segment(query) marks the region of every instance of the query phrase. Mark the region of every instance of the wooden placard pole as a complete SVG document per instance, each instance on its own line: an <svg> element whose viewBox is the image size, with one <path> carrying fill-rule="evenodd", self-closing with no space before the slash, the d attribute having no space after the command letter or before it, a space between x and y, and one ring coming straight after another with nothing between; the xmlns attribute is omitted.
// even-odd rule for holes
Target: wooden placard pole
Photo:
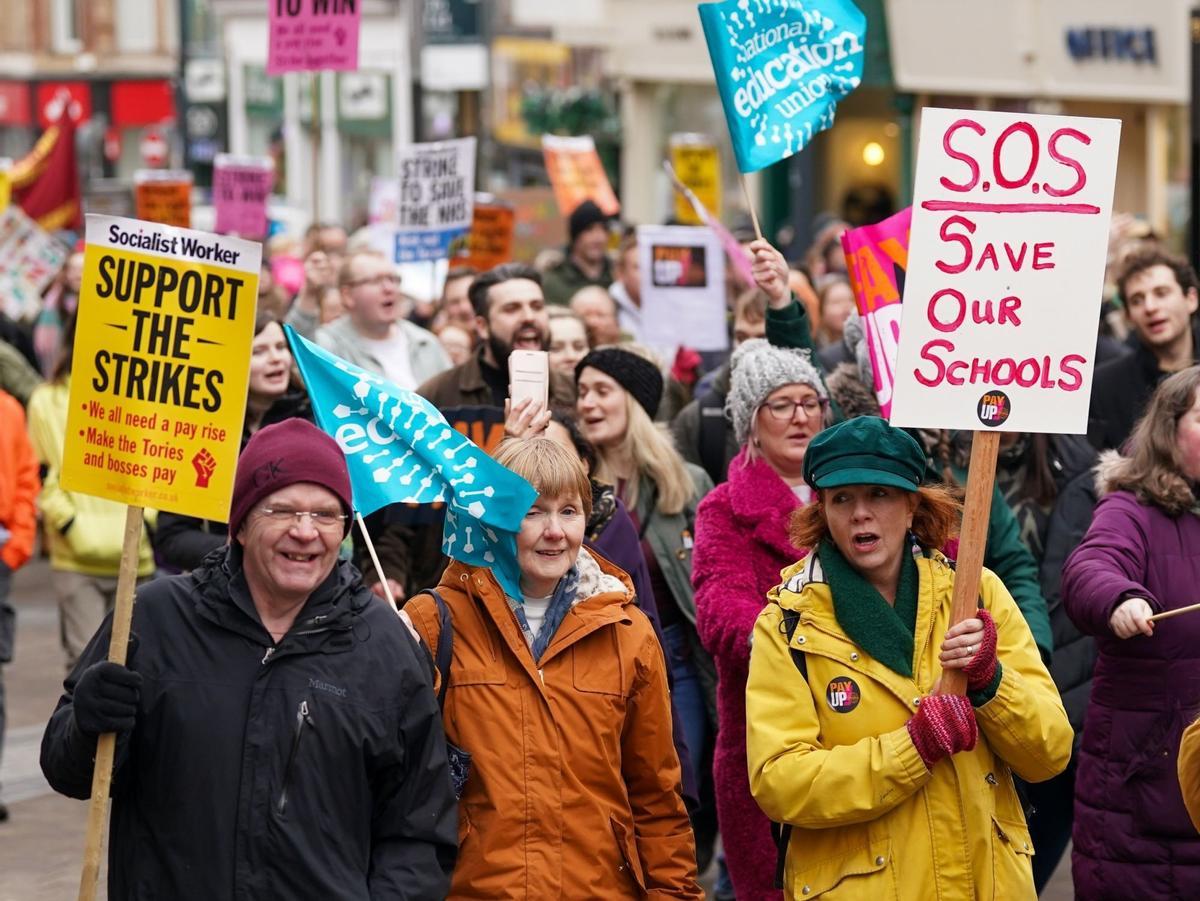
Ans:
<svg viewBox="0 0 1200 901"><path fill-rule="evenodd" d="M396 609L396 602L380 562L361 513L355 511L355 518L375 569L386 600L392 608Z"/></svg>
<svg viewBox="0 0 1200 901"><path fill-rule="evenodd" d="M985 432L975 431L972 444L954 582L950 626L974 617L978 607L979 590L1001 433L993 431ZM944 694L965 694L967 687L966 675L961 669L943 670L940 691Z"/></svg>
<svg viewBox="0 0 1200 901"><path fill-rule="evenodd" d="M105 733L98 738L88 816L84 858L78 897L80 901L94 901L96 893L104 842L104 830L112 779L116 740L116 733ZM125 665L130 634L143 524L143 507L130 505L127 510L123 544L113 615L108 661Z"/></svg>

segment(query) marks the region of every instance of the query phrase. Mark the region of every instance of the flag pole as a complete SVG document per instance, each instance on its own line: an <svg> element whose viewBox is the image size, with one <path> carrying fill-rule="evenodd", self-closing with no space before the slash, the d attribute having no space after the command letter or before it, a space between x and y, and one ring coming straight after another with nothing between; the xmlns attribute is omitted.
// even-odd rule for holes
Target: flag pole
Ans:
<svg viewBox="0 0 1200 901"><path fill-rule="evenodd" d="M360 512L355 511L355 518L369 553L371 559L388 603L395 609L396 603L387 579L384 574L382 567L370 536L366 528L364 520Z"/></svg>
<svg viewBox="0 0 1200 901"><path fill-rule="evenodd" d="M763 235L753 201L752 201L747 181L744 173L739 172L739 178L745 196L755 232L758 240L763 240Z"/></svg>

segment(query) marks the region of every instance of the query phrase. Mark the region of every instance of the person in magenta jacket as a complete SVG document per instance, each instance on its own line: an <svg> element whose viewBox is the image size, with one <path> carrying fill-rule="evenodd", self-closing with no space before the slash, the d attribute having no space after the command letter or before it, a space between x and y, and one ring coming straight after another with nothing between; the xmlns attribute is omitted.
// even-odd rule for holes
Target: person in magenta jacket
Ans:
<svg viewBox="0 0 1200 901"><path fill-rule="evenodd" d="M1083 633L1095 636L1098 654L1080 748L1076 784L1072 870L1077 897L1091 901L1136 896L1144 901L1200 897L1200 838L1187 813L1176 772L1181 736L1200 708L1200 612L1151 623L1150 616L1195 603L1200 577L1200 501L1200 367L1191 367L1162 381L1130 440L1128 458L1107 452L1098 469L1099 501L1088 533L1066 562L1061 586L1066 612Z"/></svg>
<svg viewBox="0 0 1200 901"><path fill-rule="evenodd" d="M761 338L745 342L733 356L731 385L726 408L741 449L729 466L729 477L702 501L697 512L693 574L697 611L697 629L702 643L715 660L717 670L718 731L714 756L714 776L718 818L729 872L737 901L779 900L783 895L774 886L776 853L769 822L750 794L746 755L745 696L750 654L750 637L769 590L779 583L780 571L804 555L788 541L791 512L812 498L803 476L803 459L809 440L823 428L828 404L825 386L806 352L774 347Z"/></svg>

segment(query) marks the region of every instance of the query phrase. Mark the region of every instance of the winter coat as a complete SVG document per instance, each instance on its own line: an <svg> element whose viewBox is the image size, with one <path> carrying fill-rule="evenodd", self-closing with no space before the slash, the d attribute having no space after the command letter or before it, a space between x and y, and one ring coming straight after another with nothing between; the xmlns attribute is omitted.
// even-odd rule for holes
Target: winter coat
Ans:
<svg viewBox="0 0 1200 901"><path fill-rule="evenodd" d="M1094 638L1080 631L1068 614L1063 600L1061 586L1064 566L1069 555L1081 543L1091 524L1093 513L1097 500L1093 473L1088 471L1079 474L1060 489L1047 529L1044 555L1040 569L1042 591L1047 601L1054 643L1054 655L1051 661L1050 670L1076 734L1076 744L1081 740L1097 653Z"/></svg>
<svg viewBox="0 0 1200 901"><path fill-rule="evenodd" d="M643 475L639 484L636 518L644 538L652 548L663 577L673 593L674 600L685 619L692 660L704 691L710 719L714 732L717 724L716 691L716 671L712 660L701 644L696 631L696 609L692 577L696 507L714 487L704 471L696 466L684 463L694 487L693 498L683 511L672 515L664 514L657 504L657 491L649 476ZM656 604L660 609L665 601L656 597Z"/></svg>
<svg viewBox="0 0 1200 901"><path fill-rule="evenodd" d="M228 523L209 521L187 515L163 512L159 515L154 542L156 556L163 565L177 571L186 571L194 568L208 554L228 541ZM280 397L266 410L257 428L262 428L290 418L300 417L313 422L312 404L305 390L291 390ZM244 449L252 434L244 426L240 448Z"/></svg>
<svg viewBox="0 0 1200 901"><path fill-rule="evenodd" d="M1172 373L1160 369L1154 354L1140 341L1136 341L1133 352L1098 366L1094 375L1089 414L1088 438L1098 450L1120 449L1132 433L1133 427L1144 412L1149 400L1158 384ZM1200 362L1200 319L1192 318L1194 362Z"/></svg>
<svg viewBox="0 0 1200 901"><path fill-rule="evenodd" d="M680 768L674 749L664 656L648 620L634 605L629 577L604 560L580 551L578 596L540 659L535 661L506 597L490 570L453 562L437 588L453 616L453 652L444 712L446 739L474 756L459 808L459 859L449 897L487 899L632 898L677 899L704 898L696 881L694 841L680 792ZM442 636L438 611L431 596L421 593L404 606L427 647L436 651Z"/></svg>
<svg viewBox="0 0 1200 901"><path fill-rule="evenodd" d="M697 392L696 397L681 409L671 422L670 427L675 446L684 460L705 470L715 486L723 483L727 477L730 463L740 450L732 424L725 413L725 401L730 388L730 367L726 365L716 369L710 392L706 393Z"/></svg>
<svg viewBox="0 0 1200 901"><path fill-rule="evenodd" d="M37 526L36 517L36 499L40 488L37 459L28 435L24 409L14 397L0 389L0 525L9 535L0 535L0 563L10 570L16 570L27 562L33 551Z"/></svg>
<svg viewBox="0 0 1200 901"><path fill-rule="evenodd" d="M585 274L570 258L569 247L565 258L559 263L549 268L542 276L542 286L546 303L556 305L568 305L575 293L585 287L598 286L607 289L615 281L611 263L606 257L599 277L593 278Z"/></svg>
<svg viewBox="0 0 1200 901"><path fill-rule="evenodd" d="M1181 740L1177 771L1183 799L1192 822L1196 829L1200 832L1200 720L1195 720L1185 731Z"/></svg>
<svg viewBox="0 0 1200 901"><path fill-rule="evenodd" d="M46 467L39 504L53 568L92 576L117 577L122 554L126 505L83 493L63 489L59 481L62 467L69 399L69 379L44 384L35 390L30 400L28 411L30 435L39 460ZM154 572L154 563L148 531L144 530L139 548L138 575L146 578ZM147 510L147 520L156 515Z"/></svg>
<svg viewBox="0 0 1200 901"><path fill-rule="evenodd" d="M1128 897L1132 886L1144 900L1200 897L1200 840L1183 804L1175 767L1182 733L1200 708L1200 617L1187 615L1156 624L1155 635L1118 639L1108 626L1113 609L1130 596L1144 597L1156 613L1194 603L1200 579L1200 517L1190 512L1174 517L1122 490L1104 494L1111 486L1105 481L1100 487L1102 496L1087 536L1067 561L1061 586L1067 611L1080 630L1095 637L1098 654L1078 762L1073 853L1073 882L1081 899Z"/></svg>
<svg viewBox="0 0 1200 901"><path fill-rule="evenodd" d="M772 820L793 824L784 877L788 898L925 899L1034 899L1030 838L1012 775L1034 782L1050 779L1068 765L1072 731L1022 614L998 578L985 568L979 588L982 602L996 620L1001 678L994 697L974 709L980 737L973 751L961 752L926 768L905 726L941 674L938 657L952 607L953 570L940 552L917 557L919 582L912 678L899 675L849 639L835 612L817 553L788 569L755 626L747 692L748 755L751 791ZM799 611L800 618L790 645L782 629L783 609ZM790 652L803 652L808 679L800 674Z"/></svg>
<svg viewBox="0 0 1200 901"><path fill-rule="evenodd" d="M383 364L365 344L348 317L344 316L323 325L315 331L315 343L339 357L370 372L385 375ZM406 339L410 365L416 384L420 384L450 368L450 360L437 338L430 332L404 319L400 319L395 323Z"/></svg>
<svg viewBox="0 0 1200 901"><path fill-rule="evenodd" d="M746 756L746 687L750 658L750 640L754 625L782 571L805 554L792 545L788 536L790 515L800 504L798 498L767 462L761 459L747 463L745 448L729 466L729 479L707 495L697 510L695 555L692 575L696 593L697 629L701 642L714 659L717 672L718 730L714 755L714 783L720 829L729 871L738 901L781 898L774 886L776 851L769 821L750 795Z"/></svg>
<svg viewBox="0 0 1200 901"><path fill-rule="evenodd" d="M136 726L118 741L109 844L109 897L115 899L259 899L263 898L430 899L444 897L455 858L454 803L441 724L427 659L392 610L364 589L353 566L340 562L311 596L288 633L276 646L259 619L241 569L241 546L215 551L192 574L161 579L139 588L128 666L143 676ZM83 654L47 727L42 746L42 769L54 789L75 799L90 797L95 741L75 726L73 688L84 669L107 655L111 616Z"/></svg>

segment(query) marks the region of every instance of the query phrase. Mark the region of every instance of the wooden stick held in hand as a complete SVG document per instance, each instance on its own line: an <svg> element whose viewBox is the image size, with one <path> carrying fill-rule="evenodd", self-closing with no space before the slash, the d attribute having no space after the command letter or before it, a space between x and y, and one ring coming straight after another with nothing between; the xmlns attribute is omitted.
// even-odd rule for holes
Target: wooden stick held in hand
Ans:
<svg viewBox="0 0 1200 901"><path fill-rule="evenodd" d="M89 807L83 866L78 897L80 901L91 901L95 899L103 849L105 818L108 810L115 755L116 733L105 733L98 737L93 776L93 785ZM143 507L129 505L127 509L124 537L113 615L108 661L125 665L130 634L143 521Z"/></svg>
<svg viewBox="0 0 1200 901"><path fill-rule="evenodd" d="M1148 622L1154 622L1158 620L1164 619L1192 612L1200 611L1200 604L1193 604L1193 605L1171 610L1161 613L1153 615L1148 618Z"/></svg>

